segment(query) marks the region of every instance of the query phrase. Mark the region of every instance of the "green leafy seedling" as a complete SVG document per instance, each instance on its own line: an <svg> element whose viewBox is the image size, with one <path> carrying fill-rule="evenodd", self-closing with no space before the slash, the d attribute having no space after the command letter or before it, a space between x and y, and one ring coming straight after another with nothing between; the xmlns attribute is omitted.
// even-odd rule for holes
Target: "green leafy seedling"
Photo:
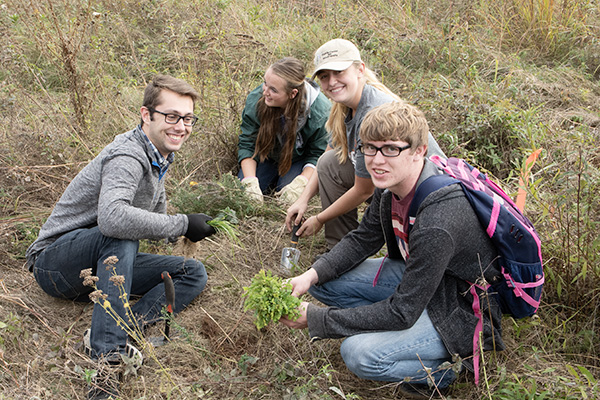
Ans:
<svg viewBox="0 0 600 400"><path fill-rule="evenodd" d="M239 231L235 225L239 224L239 221L236 215L236 212L228 207L218 213L216 217L209 221L207 223L214 228L218 232L223 233L233 242L241 245L241 242L239 238Z"/></svg>
<svg viewBox="0 0 600 400"><path fill-rule="evenodd" d="M299 308L301 301L296 297L292 296L292 285L288 282L284 282L282 278L278 277L272 275L271 271L262 270L252 278L250 286L244 288L244 292L243 296L245 297L244 311L252 310L255 315L255 324L258 330L264 327L271 322L278 322L280 318L285 317L291 320L297 320L300 316Z"/></svg>

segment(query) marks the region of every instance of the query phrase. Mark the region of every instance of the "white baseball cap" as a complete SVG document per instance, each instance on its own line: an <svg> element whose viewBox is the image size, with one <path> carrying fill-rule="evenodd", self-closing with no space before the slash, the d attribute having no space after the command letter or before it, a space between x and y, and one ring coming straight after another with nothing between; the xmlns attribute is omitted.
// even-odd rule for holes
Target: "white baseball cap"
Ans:
<svg viewBox="0 0 600 400"><path fill-rule="evenodd" d="M338 38L329 41L322 45L315 53L314 61L315 69L313 75L313 79L319 71L326 70L343 71L350 67L354 62L361 61L360 53L356 46L351 42L347 40Z"/></svg>

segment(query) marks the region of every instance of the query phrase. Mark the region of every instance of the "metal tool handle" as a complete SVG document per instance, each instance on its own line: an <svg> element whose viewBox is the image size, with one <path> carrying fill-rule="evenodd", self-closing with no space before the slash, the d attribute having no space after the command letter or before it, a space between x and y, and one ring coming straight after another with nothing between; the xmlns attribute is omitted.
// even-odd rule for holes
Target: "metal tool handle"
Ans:
<svg viewBox="0 0 600 400"><path fill-rule="evenodd" d="M167 306L167 312L170 314L165 323L165 337L169 338L170 324L170 319L173 317L174 309L175 294L174 285L172 279L170 275L166 270L161 273L161 277L163 280L165 288L165 294Z"/></svg>

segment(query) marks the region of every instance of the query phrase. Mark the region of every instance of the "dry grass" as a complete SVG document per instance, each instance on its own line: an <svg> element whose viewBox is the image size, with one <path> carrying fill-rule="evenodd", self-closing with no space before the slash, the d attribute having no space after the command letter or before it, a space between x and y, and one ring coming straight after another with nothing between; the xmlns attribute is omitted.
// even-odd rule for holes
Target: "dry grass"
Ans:
<svg viewBox="0 0 600 400"><path fill-rule="evenodd" d="M467 376L457 382L452 398L471 400L497 397L506 389L511 399L537 398L547 390L546 398L575 399L597 395L597 384L588 380L582 368L599 376L598 320L597 262L598 209L600 102L597 11L593 3L577 0L521 3L505 0L491 4L443 0L434 3L373 0L353 2L334 0L257 1L253 0L176 1L55 0L8 0L0 5L0 64L0 395L0 399L84 399L85 370L96 367L81 351L81 338L91 319L92 305L53 299L43 293L24 266L24 251L74 175L116 135L137 124L143 87L157 71L186 78L201 92L198 127L169 172L168 191L172 195L192 181L209 182L236 170L236 148L239 120L246 94L261 82L265 67L283 56L294 55L310 65L314 49L330 38L341 36L357 42L367 63L381 74L387 85L426 112L433 132L446 152L483 160L502 134L502 162L494 172L508 177L504 184L515 189L514 170L534 144L545 149L531 176L528 210L542 236L549 277L539 319L522 321L503 320L506 352L486 355L486 381L477 388ZM306 332L291 331L278 324L257 332L250 314L242 312L242 289L261 268L275 268L289 239L282 220L261 215L241 219L239 246L218 235L194 245L180 243L174 246L147 245L153 251L196 257L206 265L210 279L204 292L175 319L177 340L156 350L155 358L146 350L146 365L123 388L123 399L342 399L331 387L338 388L349 399L393 399L396 385L360 380L347 370L340 356L338 339L309 343ZM324 248L323 237L300 243L303 268ZM566 250L583 248L588 259ZM577 170L581 158L589 164L586 170ZM577 282L558 286L564 276ZM575 234L576 225L588 230ZM149 334L159 335L160 325Z"/></svg>

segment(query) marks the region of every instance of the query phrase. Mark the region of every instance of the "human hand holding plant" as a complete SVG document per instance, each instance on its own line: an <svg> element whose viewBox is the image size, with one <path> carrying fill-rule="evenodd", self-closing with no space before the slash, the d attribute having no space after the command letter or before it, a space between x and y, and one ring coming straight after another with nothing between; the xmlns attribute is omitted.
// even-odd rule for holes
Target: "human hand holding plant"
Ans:
<svg viewBox="0 0 600 400"><path fill-rule="evenodd" d="M283 317L280 320L281 323L290 328L297 329L304 329L308 327L307 317L307 313L309 302L301 302L297 310L301 314L297 319L293 320Z"/></svg>
<svg viewBox="0 0 600 400"><path fill-rule="evenodd" d="M318 282L318 276L316 270L311 268L302 274L291 279L289 282L292 288L292 296L299 297L306 293L310 287Z"/></svg>
<svg viewBox="0 0 600 400"><path fill-rule="evenodd" d="M251 285L244 288L244 292L243 296L245 297L244 311L253 310L255 315L255 324L258 330L264 327L271 322L277 322L283 317L287 318L293 321L297 320L301 315L299 308L301 302L298 298L292 295L292 285L288 282L284 282L281 278L272 276L271 271L261 270L252 280Z"/></svg>

